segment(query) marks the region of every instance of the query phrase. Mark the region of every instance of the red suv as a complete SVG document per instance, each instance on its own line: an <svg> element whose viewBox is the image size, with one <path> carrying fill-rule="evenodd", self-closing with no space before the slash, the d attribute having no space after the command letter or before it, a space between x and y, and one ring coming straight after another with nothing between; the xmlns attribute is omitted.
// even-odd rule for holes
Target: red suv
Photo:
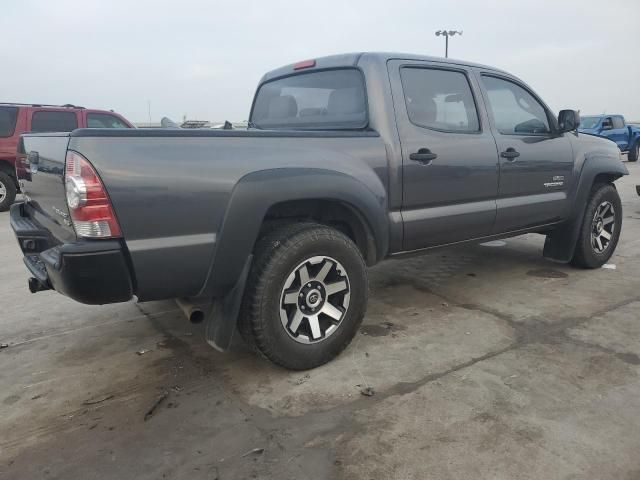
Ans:
<svg viewBox="0 0 640 480"><path fill-rule="evenodd" d="M8 210L14 199L18 189L15 170L16 154L19 138L22 133L29 132L62 132L71 131L78 128L133 128L133 125L121 116L114 112L88 109L71 105L55 106L50 105L30 104L0 103L0 212Z"/></svg>

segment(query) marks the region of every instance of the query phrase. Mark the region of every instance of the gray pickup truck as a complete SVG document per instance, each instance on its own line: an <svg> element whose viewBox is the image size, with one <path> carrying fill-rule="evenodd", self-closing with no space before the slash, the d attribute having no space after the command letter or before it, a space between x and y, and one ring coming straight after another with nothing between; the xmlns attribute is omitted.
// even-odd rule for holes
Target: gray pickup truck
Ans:
<svg viewBox="0 0 640 480"><path fill-rule="evenodd" d="M465 242L492 239L536 232L546 236L544 256L588 268L599 267L611 257L621 232L622 212L614 181L628 173L613 142L578 132L579 116L574 110L562 110L557 119L527 84L503 71L471 63L405 54L359 53L321 58L279 68L263 76L253 101L248 130L116 130L82 129L62 134L25 134L19 146L18 173L26 201L12 206L10 219L31 274L30 291L52 289L87 304L176 299L192 322L206 321L206 340L220 350L227 349L237 328L248 344L274 362L289 369L306 369L321 365L339 354L354 337L365 314L368 292L366 267L389 257Z"/></svg>

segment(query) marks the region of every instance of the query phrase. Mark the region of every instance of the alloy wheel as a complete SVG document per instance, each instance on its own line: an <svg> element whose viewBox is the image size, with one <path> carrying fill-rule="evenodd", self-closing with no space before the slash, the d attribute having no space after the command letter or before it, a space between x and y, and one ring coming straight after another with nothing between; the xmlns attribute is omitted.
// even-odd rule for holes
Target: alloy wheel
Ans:
<svg viewBox="0 0 640 480"><path fill-rule="evenodd" d="M596 253L600 254L606 251L609 247L612 241L615 227L615 211L613 205L608 200L600 204L596 210L592 221L591 242L592 247Z"/></svg>
<svg viewBox="0 0 640 480"><path fill-rule="evenodd" d="M0 180L0 203L4 202L6 198L7 194L7 189L5 185Z"/></svg>
<svg viewBox="0 0 640 480"><path fill-rule="evenodd" d="M327 256L314 256L299 264L288 276L282 289L280 299L280 317L282 325L289 336L299 343L308 344L324 341L338 329L348 310L350 297L350 287L349 278L345 268L336 260Z"/></svg>

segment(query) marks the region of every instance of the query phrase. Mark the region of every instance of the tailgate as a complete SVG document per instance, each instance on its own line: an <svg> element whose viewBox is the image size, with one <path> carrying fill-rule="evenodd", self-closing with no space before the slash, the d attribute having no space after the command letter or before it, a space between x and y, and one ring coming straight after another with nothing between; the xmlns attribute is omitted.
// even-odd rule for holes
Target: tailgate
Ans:
<svg viewBox="0 0 640 480"><path fill-rule="evenodd" d="M23 135L19 147L19 154L26 155L17 167L17 173L22 192L25 196L27 211L36 221L56 238L62 242L74 241L76 237L67 206L64 181L65 160L69 137L69 133L48 133L46 134L33 134Z"/></svg>

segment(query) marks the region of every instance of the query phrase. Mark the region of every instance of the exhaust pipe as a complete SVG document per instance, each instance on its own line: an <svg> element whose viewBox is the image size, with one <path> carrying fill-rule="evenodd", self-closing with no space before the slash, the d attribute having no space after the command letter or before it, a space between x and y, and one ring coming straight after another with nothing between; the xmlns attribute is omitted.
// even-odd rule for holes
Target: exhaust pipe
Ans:
<svg viewBox="0 0 640 480"><path fill-rule="evenodd" d="M177 304L186 316L188 320L192 323L197 324L202 322L205 318L205 311L202 305L196 304L186 299L176 299Z"/></svg>
<svg viewBox="0 0 640 480"><path fill-rule="evenodd" d="M45 285L38 280L37 278L33 277L32 277L28 279L28 287L31 293L36 293L42 291L50 290L51 288L49 286Z"/></svg>

